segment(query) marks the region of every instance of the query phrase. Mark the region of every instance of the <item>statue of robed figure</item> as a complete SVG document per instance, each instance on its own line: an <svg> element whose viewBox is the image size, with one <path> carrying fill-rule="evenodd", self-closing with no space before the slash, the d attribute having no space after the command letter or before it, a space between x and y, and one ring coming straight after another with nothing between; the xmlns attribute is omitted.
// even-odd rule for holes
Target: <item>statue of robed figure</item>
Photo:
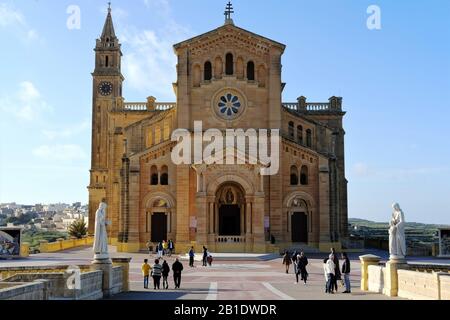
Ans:
<svg viewBox="0 0 450 320"><path fill-rule="evenodd" d="M94 254L94 259L99 260L105 260L109 259L108 247L107 230L107 225L111 224L106 219L106 211L107 205L103 199L95 215L95 230L93 250L95 255Z"/></svg>
<svg viewBox="0 0 450 320"><path fill-rule="evenodd" d="M404 214L400 207L399 203L394 203L392 207L393 207L393 211L392 216L390 223L389 234L389 242L390 260L404 260L406 253L405 225L405 221Z"/></svg>

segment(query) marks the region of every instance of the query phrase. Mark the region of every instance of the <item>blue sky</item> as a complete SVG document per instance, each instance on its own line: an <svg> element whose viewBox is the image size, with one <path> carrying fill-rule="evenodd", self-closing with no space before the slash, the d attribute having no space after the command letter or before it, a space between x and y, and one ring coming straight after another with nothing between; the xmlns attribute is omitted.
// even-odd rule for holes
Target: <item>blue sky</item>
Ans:
<svg viewBox="0 0 450 320"><path fill-rule="evenodd" d="M315 102L326 101L332 95L342 96L347 114L345 119L346 139L346 161L350 216L382 221L389 219L391 202L397 201L401 204L409 221L450 224L450 147L448 129L450 109L450 2L446 0L419 1L363 0L318 1L235 0L234 24L288 45L283 60L284 101L295 101L300 94ZM88 172L90 164L90 127L92 91L91 73L94 66L94 45L104 23L107 1L0 0L0 37L2 44L0 64L0 202L38 203L87 201ZM116 32L123 44L125 85L124 94L127 101L145 101L146 96L153 95L160 101L175 101L170 84L175 80L175 57L171 48L172 44L223 25L224 0L137 0L133 1L115 0L112 5ZM368 5L378 5L381 10L381 30L369 30L366 25ZM67 7L77 5L81 12L80 29L67 29Z"/></svg>

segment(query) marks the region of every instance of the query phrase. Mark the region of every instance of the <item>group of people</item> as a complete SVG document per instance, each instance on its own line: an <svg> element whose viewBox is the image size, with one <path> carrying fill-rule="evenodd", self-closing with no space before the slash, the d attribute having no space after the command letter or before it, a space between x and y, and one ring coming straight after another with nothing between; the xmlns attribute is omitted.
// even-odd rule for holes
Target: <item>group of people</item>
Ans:
<svg viewBox="0 0 450 320"><path fill-rule="evenodd" d="M323 264L324 273L326 282L325 293L333 294L338 291L338 281L342 281L345 286L345 291L342 293L351 293L350 274L351 270L350 263L348 256L345 252L340 255L343 261L342 270L340 267L340 263L338 255L333 247L330 254L328 258L324 259ZM342 280L342 274L345 277Z"/></svg>
<svg viewBox="0 0 450 320"><path fill-rule="evenodd" d="M334 248L332 248L329 256L323 262L323 266L326 285L325 293L333 294L338 291L338 281L342 281L343 285L345 285L345 291L342 293L351 293L350 274L351 270L349 256L345 252L341 254L342 264L342 270L340 267L340 260ZM291 264L294 264L294 271L296 278L296 283L299 283L299 278L306 286L308 277L308 273L306 268L308 264L308 260L303 251L299 253L295 251L292 256L287 250L283 256L282 262L285 267L286 272L288 275Z"/></svg>
<svg viewBox="0 0 450 320"><path fill-rule="evenodd" d="M294 271L296 278L296 283L299 283L299 277L300 275L300 279L306 286L308 275L308 273L306 268L308 264L308 260L304 252L297 253L299 252L295 251L292 256L290 254L287 250L283 256L283 263L285 266L287 275L289 273L290 265L293 264L294 266Z"/></svg>
<svg viewBox="0 0 450 320"><path fill-rule="evenodd" d="M141 268L144 278L144 289L148 289L150 276L153 278L154 290L160 289L161 279L162 277L163 281L163 289L169 289L168 279L170 271L170 267L166 260L163 260L163 263L161 265L159 259L155 260L152 266L148 263L148 259L145 259L143 264ZM172 267L175 289L179 289L181 285L181 274L183 270L183 266L178 257L173 264Z"/></svg>
<svg viewBox="0 0 450 320"><path fill-rule="evenodd" d="M206 267L209 266L207 265L212 266L213 258L211 254L205 246L203 246L202 266ZM194 267L194 263L195 253L194 247L192 246L188 253L189 257L189 265L190 267Z"/></svg>
<svg viewBox="0 0 450 320"><path fill-rule="evenodd" d="M173 241L171 240L168 241L164 240L157 243L156 248L156 253L159 259L166 255L170 257L175 251L175 246ZM152 246L150 242L148 242L147 245L149 252L149 254L152 254L153 248L152 250Z"/></svg>

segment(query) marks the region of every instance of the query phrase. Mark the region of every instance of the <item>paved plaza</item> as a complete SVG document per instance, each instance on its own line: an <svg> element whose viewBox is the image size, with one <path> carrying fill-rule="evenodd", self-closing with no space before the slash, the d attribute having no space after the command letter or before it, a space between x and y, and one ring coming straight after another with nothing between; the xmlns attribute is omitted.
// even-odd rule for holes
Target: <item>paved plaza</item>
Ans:
<svg viewBox="0 0 450 320"><path fill-rule="evenodd" d="M156 256L147 254L132 254L116 253L113 247L111 247L111 257L131 257L130 272L130 280L131 292L121 294L111 298L117 300L279 300L385 300L392 299L380 294L363 292L359 289L360 283L360 263L358 258L359 254L350 255L352 266L351 278L352 282L352 294L341 294L344 288L339 285L339 293L331 295L323 293L325 284L322 263L323 259L326 255L310 255L308 268L309 278L307 285L295 283L295 277L292 266L287 275L280 256L272 255L216 255L217 258L212 267L201 267L200 256L196 256L195 268L190 268L183 255L182 260L184 267L181 290L174 290L173 279L169 277L169 290L154 290L151 282L149 291L144 289L141 271L141 264L147 257L152 264ZM92 257L91 247L60 252L32 255L29 259L0 261L0 266L36 266L82 264L90 264ZM166 258L170 266L174 262L175 256ZM448 260L436 260L440 263L450 263Z"/></svg>

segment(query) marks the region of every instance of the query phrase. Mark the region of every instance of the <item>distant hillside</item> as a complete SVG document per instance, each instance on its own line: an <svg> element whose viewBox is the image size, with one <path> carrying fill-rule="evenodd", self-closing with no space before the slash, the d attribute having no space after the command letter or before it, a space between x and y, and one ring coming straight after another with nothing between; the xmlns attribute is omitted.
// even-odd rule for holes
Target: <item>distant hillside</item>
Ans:
<svg viewBox="0 0 450 320"><path fill-rule="evenodd" d="M376 222L368 220L356 218L349 218L349 224L353 225L354 226L361 226L371 228L384 228L382 227L388 228L390 223L386 222ZM411 222L407 222L406 225L407 228L420 229L433 229L435 230L439 228L448 227L450 227L446 225L442 225L430 224Z"/></svg>

